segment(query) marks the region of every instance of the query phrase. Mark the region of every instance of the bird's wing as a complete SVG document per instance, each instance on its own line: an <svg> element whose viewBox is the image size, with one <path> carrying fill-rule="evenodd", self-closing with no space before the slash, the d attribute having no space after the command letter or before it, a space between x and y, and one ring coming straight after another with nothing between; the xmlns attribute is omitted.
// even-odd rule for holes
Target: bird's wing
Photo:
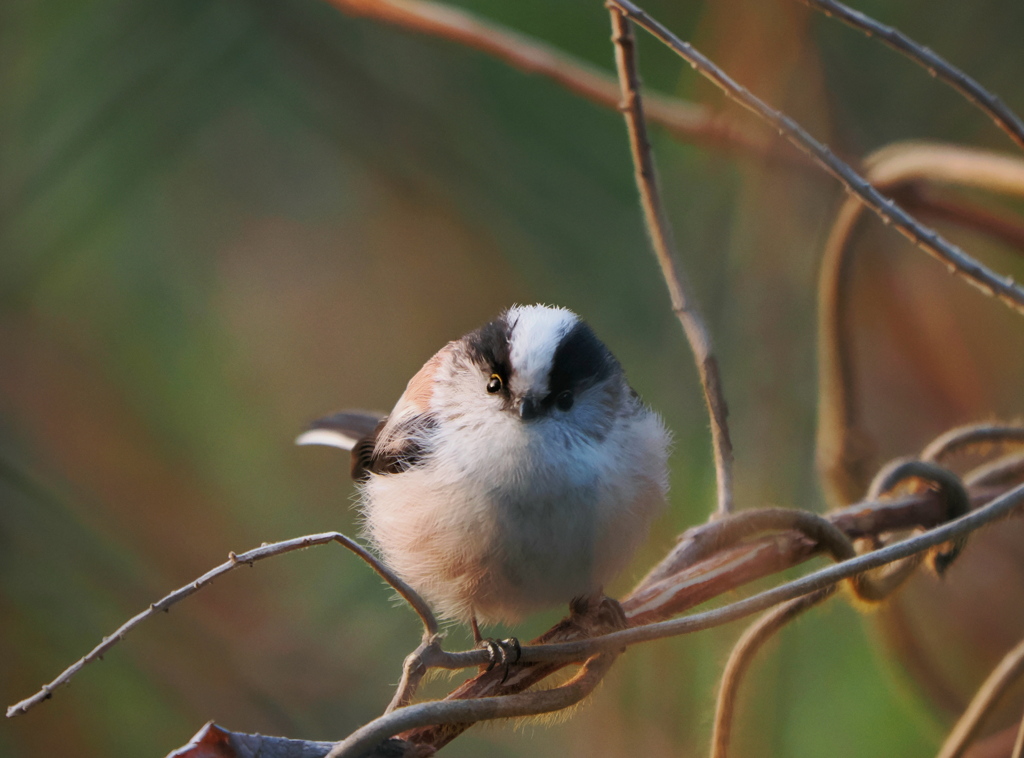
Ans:
<svg viewBox="0 0 1024 758"><path fill-rule="evenodd" d="M367 478L371 474L398 474L423 463L431 439L437 428L434 418L428 414L406 415L397 419L393 413L390 418L382 421L369 436L360 440L352 450L352 478L357 481Z"/></svg>
<svg viewBox="0 0 1024 758"><path fill-rule="evenodd" d="M396 474L415 466L422 460L426 441L435 428L434 420L428 414L407 415L403 418L386 417L362 411L344 411L315 421L295 440L299 445L317 444L331 446L351 452L351 473L353 480L360 481L372 474ZM380 436L386 438L379 444Z"/></svg>

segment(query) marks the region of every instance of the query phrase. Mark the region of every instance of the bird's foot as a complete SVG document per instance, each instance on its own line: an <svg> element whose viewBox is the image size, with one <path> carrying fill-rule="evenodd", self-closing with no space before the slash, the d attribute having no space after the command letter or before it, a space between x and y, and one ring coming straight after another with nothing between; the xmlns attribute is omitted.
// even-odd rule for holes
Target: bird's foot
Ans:
<svg viewBox="0 0 1024 758"><path fill-rule="evenodd" d="M629 624L621 605L615 600L606 596L600 591L587 596L583 596L573 599L570 603L570 615L567 621L577 627L586 636L593 636L627 628Z"/></svg>
<svg viewBox="0 0 1024 758"><path fill-rule="evenodd" d="M488 649L489 656L489 663L484 671L490 671L498 665L503 667L504 673L501 681L502 685L507 680L509 673L509 667L520 660L522 652L519 640L514 637L498 640L491 638L479 639L478 646Z"/></svg>

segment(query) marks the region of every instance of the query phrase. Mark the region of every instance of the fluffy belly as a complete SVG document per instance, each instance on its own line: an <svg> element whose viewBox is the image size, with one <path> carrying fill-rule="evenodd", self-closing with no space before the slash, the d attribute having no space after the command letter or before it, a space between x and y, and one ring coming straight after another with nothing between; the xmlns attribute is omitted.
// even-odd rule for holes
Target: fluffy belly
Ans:
<svg viewBox="0 0 1024 758"><path fill-rule="evenodd" d="M624 566L645 532L651 514L661 501L661 487L633 489L634 501L609 502L608 498L622 493L598 493L594 487L576 487L556 497L498 491L453 493L415 486L406 478L419 472L410 471L396 477L376 476L364 487L363 505L366 516L366 532L391 568L421 594L439 616L466 621L475 615L480 622L513 621L532 611L556 605L597 590ZM417 492L417 498L408 498L408 492Z"/></svg>

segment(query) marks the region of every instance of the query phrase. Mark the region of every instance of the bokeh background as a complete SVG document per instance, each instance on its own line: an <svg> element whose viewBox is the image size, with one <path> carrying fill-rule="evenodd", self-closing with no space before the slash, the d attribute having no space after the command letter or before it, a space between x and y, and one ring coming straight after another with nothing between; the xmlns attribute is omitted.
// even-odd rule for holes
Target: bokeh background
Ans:
<svg viewBox="0 0 1024 758"><path fill-rule="evenodd" d="M689 354L644 238L621 116L473 51L341 14L316 0L5 0L0 12L0 689L6 706L33 692L138 610L238 551L308 532L358 530L345 458L336 451L291 445L306 421L342 407L389 409L414 371L440 346L516 302L557 302L581 313L620 357L635 386L675 430L672 507L617 590L626 590L685 527L703 520L714 502L707 424ZM164 756L211 719L230 729L323 740L339 738L383 710L419 625L360 560L328 546L236 572L142 628L30 715L0 724L0 756ZM822 241L843 194L830 178L731 151L674 141L655 127L654 140L676 236L719 349L730 406L740 504L825 508L813 466L815 396L814 285ZM1010 142L959 97L883 47L792 2L649 2L649 11L846 155L857 157L896 140L928 138L1010 151ZM887 455L909 452L948 425L997 413L1021 413L1021 320L961 284L880 224L864 230L856 309L870 417ZM742 699L738 754L790 756L930 755L948 716L889 656L872 624L840 600L788 629L758 662ZM715 682L739 626L630 650L594 697L570 719L475 728L447 748L448 755L702 755L709 732ZM1016 0L870 0L857 5L946 55L1024 112L1024 6ZM607 13L596 0L459 0L457 5L542 39L612 72ZM641 61L647 86L739 113L674 57L640 34ZM1024 279L1021 261L977 236L955 237L993 265ZM515 630L528 639L559 617L554 611ZM463 629L450 630L452 647L470 644Z"/></svg>

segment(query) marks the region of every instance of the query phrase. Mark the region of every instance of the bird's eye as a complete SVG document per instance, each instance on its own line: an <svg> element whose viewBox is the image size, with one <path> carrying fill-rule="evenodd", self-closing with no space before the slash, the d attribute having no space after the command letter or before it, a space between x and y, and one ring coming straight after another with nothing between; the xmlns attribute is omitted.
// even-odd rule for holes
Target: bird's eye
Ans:
<svg viewBox="0 0 1024 758"><path fill-rule="evenodd" d="M498 374L491 374L488 382L486 386L487 392L493 394L499 392L503 386L503 382L501 378Z"/></svg>
<svg viewBox="0 0 1024 758"><path fill-rule="evenodd" d="M574 401L574 397L571 391L566 390L560 393L555 400L555 404L558 409L562 411L567 411L572 408Z"/></svg>

